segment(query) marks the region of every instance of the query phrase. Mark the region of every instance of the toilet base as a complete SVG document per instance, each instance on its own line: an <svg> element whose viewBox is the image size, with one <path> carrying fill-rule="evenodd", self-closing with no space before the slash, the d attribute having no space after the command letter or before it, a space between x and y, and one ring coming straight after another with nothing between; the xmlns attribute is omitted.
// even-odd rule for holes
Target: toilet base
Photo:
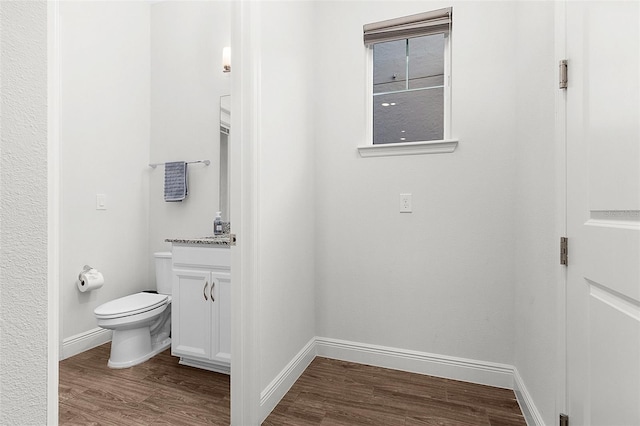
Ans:
<svg viewBox="0 0 640 426"><path fill-rule="evenodd" d="M152 343L148 327L143 327L142 329L122 330L114 330L112 340L110 357L108 363L108 368L121 369L131 367L142 363L167 349L171 346L171 338L169 337L161 341Z"/></svg>

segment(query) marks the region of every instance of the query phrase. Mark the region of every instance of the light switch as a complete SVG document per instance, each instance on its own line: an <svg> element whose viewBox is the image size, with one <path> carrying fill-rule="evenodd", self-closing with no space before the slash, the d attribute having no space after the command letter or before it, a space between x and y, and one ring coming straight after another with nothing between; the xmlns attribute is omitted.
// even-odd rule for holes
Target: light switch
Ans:
<svg viewBox="0 0 640 426"><path fill-rule="evenodd" d="M106 204L106 194L96 194L96 210L105 210L107 209Z"/></svg>

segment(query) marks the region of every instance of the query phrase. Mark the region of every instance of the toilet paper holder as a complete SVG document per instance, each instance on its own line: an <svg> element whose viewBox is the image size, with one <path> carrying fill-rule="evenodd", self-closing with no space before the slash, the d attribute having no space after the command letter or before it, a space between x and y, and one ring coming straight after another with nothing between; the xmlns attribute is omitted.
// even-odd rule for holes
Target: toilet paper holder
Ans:
<svg viewBox="0 0 640 426"><path fill-rule="evenodd" d="M83 269L78 275L77 286L79 291L82 292L90 291L98 289L102 287L104 283L104 278L102 274L94 268L88 265L84 265Z"/></svg>

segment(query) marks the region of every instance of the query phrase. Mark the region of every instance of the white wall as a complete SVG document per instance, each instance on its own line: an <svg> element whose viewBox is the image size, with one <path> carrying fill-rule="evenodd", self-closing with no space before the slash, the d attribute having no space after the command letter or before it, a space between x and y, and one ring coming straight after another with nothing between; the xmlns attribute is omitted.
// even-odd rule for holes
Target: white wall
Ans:
<svg viewBox="0 0 640 426"><path fill-rule="evenodd" d="M144 2L65 2L60 4L61 52L61 101L60 124L61 174L61 265L60 274L61 338L65 339L98 327L92 310L104 302L151 287L147 265L151 255L148 242L149 108L150 32L149 5ZM92 292L80 293L76 286L77 275L85 263L104 273L105 287ZM96 193L107 194L107 210L96 210Z"/></svg>
<svg viewBox="0 0 640 426"><path fill-rule="evenodd" d="M315 86L316 116L316 311L318 336L509 364L513 363L513 277L515 118L515 76L512 57L515 50L514 28L515 5L507 2L453 2L452 75L453 136L461 141L453 154L371 158L360 158L355 147L365 144L365 57L362 39L362 24L449 6L450 2L380 2L318 2L315 13L317 28L327 28L317 40ZM413 214L399 214L399 193L413 193Z"/></svg>
<svg viewBox="0 0 640 426"><path fill-rule="evenodd" d="M47 5L45 1L19 2L2 1L0 5L0 137L0 390L0 425L42 425L47 423L47 277L47 58Z"/></svg>
<svg viewBox="0 0 640 426"><path fill-rule="evenodd" d="M261 5L260 60L261 77L259 101L260 114L259 135L259 262L260 380L260 389L264 389L299 351L316 335L314 307L315 270L314 259L315 245L314 224L316 219L314 182L315 158L313 100L317 93L313 64L317 63L317 52L310 48L313 22L317 19L311 2L266 2Z"/></svg>
<svg viewBox="0 0 640 426"><path fill-rule="evenodd" d="M517 8L516 57L518 82L516 87L517 99L516 111L517 145L516 169L515 226L515 352L514 363L545 424L551 425L556 423L557 353L557 303L559 256L559 237L557 220L556 163L554 96L557 86L557 65L554 54L554 2L519 2Z"/></svg>
<svg viewBox="0 0 640 426"><path fill-rule="evenodd" d="M229 77L221 72L221 48L229 44L230 24L230 2L136 2L61 2L61 121L60 126L62 185L61 317L63 341L96 328L93 311L98 304L155 286L152 252L171 249L165 238L179 236L197 236L210 234L218 202L219 96L229 93ZM150 169L149 162L210 159L211 166L192 165L189 171L189 196L184 203L165 203L163 199L163 167ZM96 267L106 276L104 288L83 295L76 289L75 280L84 263ZM95 210L96 193L107 194L107 211Z"/></svg>
<svg viewBox="0 0 640 426"><path fill-rule="evenodd" d="M170 244L163 241L170 237L198 237L212 234L215 214L219 207L219 153L220 139L219 126L220 96L230 94L230 75L222 73L222 48L230 45L231 2L170 1L151 4L151 129L150 162L187 161L207 159L212 163L207 167L201 164L189 165L189 194L185 201L178 203L168 203L163 200L164 168L160 167L150 172L150 251L170 250Z"/></svg>

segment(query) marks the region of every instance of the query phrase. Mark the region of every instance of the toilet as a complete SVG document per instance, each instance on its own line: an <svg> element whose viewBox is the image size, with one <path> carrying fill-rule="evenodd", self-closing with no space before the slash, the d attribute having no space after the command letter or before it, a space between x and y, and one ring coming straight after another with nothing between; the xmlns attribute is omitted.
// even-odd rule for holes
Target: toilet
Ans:
<svg viewBox="0 0 640 426"><path fill-rule="evenodd" d="M103 328L113 330L110 356L107 367L117 369L130 367L146 361L171 346L170 332L171 328L171 292L172 268L170 252L154 253L157 293L141 292L107 302L97 307L94 311L98 325Z"/></svg>

